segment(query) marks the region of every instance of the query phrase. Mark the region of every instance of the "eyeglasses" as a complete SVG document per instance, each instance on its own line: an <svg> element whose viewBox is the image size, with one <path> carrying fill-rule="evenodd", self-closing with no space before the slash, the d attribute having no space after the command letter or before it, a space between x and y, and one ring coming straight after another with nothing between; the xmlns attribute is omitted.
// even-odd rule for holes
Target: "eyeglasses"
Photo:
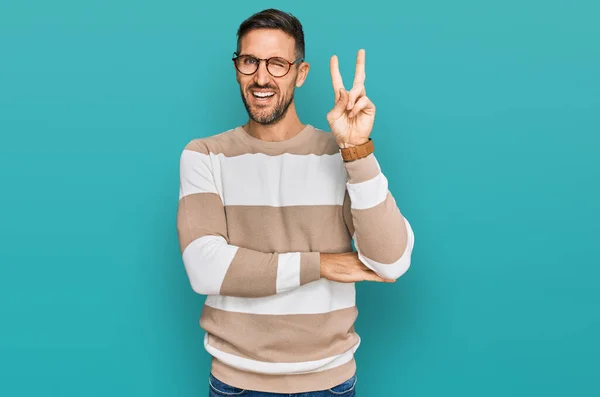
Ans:
<svg viewBox="0 0 600 397"><path fill-rule="evenodd" d="M273 77L282 77L286 75L294 64L300 61L303 61L303 58L299 58L292 62L290 62L281 57L273 57L266 59L257 58L250 55L238 55L236 51L232 59L237 70L244 75L253 75L258 69L261 61L265 61L267 70Z"/></svg>

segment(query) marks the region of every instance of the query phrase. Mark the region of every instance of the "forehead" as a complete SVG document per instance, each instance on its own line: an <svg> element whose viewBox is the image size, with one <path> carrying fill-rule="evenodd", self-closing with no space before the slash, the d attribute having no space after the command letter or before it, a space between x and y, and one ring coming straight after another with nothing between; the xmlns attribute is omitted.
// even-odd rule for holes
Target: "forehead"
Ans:
<svg viewBox="0 0 600 397"><path fill-rule="evenodd" d="M290 60L295 58L295 41L293 37L280 30L272 29L255 29L245 34L240 41L240 53L245 54L250 54L260 58L267 58L277 56L283 57Z"/></svg>

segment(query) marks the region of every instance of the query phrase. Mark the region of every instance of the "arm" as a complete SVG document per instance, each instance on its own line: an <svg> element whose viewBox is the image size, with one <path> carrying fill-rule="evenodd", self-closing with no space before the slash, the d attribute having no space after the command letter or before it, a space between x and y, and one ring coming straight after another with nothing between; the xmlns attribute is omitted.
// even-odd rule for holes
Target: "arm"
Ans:
<svg viewBox="0 0 600 397"><path fill-rule="evenodd" d="M353 237L359 258L364 264L380 276L387 279L397 279L407 271L410 265L412 252L414 244L414 235L410 225L400 211L393 196L388 189L388 182L373 153L364 158L344 163L348 175L347 188L344 204L344 215L346 224L350 233Z"/></svg>
<svg viewBox="0 0 600 397"><path fill-rule="evenodd" d="M414 237L408 222L400 212L393 197L388 190L388 183L379 166L373 153L368 156L344 163L348 176L344 208L347 227L354 240L354 244L358 252L358 256L363 264L385 279L396 279L406 272L409 266L414 242ZM366 94L365 81L365 52L362 48L357 55L354 83L350 91L346 91L339 69L337 56L331 56L330 67L335 100L334 108L327 114L327 119L336 142L342 150L368 142L372 129L376 112L375 106Z"/></svg>
<svg viewBox="0 0 600 397"><path fill-rule="evenodd" d="M236 246L229 243L224 205L215 181L211 164L211 156L206 147L197 141L191 141L182 152L180 159L180 191L177 214L177 231L184 265L192 287L195 292L205 295L223 295L243 297L263 297L291 290L320 278L320 252L265 253Z"/></svg>

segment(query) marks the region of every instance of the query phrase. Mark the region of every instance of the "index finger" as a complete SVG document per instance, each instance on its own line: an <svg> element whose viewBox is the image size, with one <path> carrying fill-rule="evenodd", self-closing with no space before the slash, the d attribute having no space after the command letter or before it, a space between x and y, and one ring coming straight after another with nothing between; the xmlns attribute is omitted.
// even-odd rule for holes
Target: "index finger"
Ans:
<svg viewBox="0 0 600 397"><path fill-rule="evenodd" d="M330 60L330 69L333 87L336 101L337 101L339 94L340 89L344 89L343 80L339 70L339 65L337 56L333 55Z"/></svg>
<svg viewBox="0 0 600 397"><path fill-rule="evenodd" d="M386 279L378 275L378 274L371 270L367 270L365 275L365 280L378 282L382 282L391 283L396 281L397 280L391 279Z"/></svg>
<svg viewBox="0 0 600 397"><path fill-rule="evenodd" d="M360 49L358 52L357 57L356 66L355 70L354 85L360 84L364 84L365 78L366 78L365 69L365 62L366 54L364 49Z"/></svg>

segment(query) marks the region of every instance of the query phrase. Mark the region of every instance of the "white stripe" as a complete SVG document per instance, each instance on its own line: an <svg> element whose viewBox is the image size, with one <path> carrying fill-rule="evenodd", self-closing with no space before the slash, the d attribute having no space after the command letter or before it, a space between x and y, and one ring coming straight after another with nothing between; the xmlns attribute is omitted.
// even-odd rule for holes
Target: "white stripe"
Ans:
<svg viewBox="0 0 600 397"><path fill-rule="evenodd" d="M280 253L278 256L278 263L276 285L276 291L279 293L296 288L300 286L300 253Z"/></svg>
<svg viewBox="0 0 600 397"><path fill-rule="evenodd" d="M313 205L342 205L346 188L346 171L339 153L331 155L295 155L287 153L276 156L270 156L259 153L229 157L219 154L215 167L220 167L219 173L222 184L224 205L252 205L275 206Z"/></svg>
<svg viewBox="0 0 600 397"><path fill-rule="evenodd" d="M192 287L195 292L205 295L218 294L229 267L236 253L238 248L228 244L224 238L219 236L204 236L195 240L187 246L182 255L184 264Z"/></svg>
<svg viewBox="0 0 600 397"><path fill-rule="evenodd" d="M228 157L223 154L208 154L184 150L181 157L181 177L180 198L186 195L197 193L217 193L225 205L253 205L276 206L313 205L342 205L346 188L347 174L343 161L339 153L328 155L297 155L286 153L276 156L271 156L260 153L250 153L232 157Z"/></svg>
<svg viewBox="0 0 600 397"><path fill-rule="evenodd" d="M381 171L376 177L363 182L353 184L347 183L348 193L351 200L351 209L369 209L381 203L386 199L388 192L388 180Z"/></svg>
<svg viewBox="0 0 600 397"><path fill-rule="evenodd" d="M316 281L305 284L296 289L279 294L265 297L250 298L210 295L205 299L205 304L214 308L227 311L255 314L280 315L327 313L336 310L354 307L356 294L354 283L338 283L323 278Z"/></svg>
<svg viewBox="0 0 600 397"><path fill-rule="evenodd" d="M245 358L224 352L208 344L208 334L205 334L204 345L207 352L229 366L246 371L255 372L274 375L311 373L323 371L333 368L338 367L351 361L360 344L360 337L355 345L347 351L338 355L318 360L301 362L264 362Z"/></svg>
<svg viewBox="0 0 600 397"><path fill-rule="evenodd" d="M181 155L180 160L180 198L187 195L198 193L214 193L219 194L215 181L214 172L214 161L212 157L204 154L188 150L184 150Z"/></svg>
<svg viewBox="0 0 600 397"><path fill-rule="evenodd" d="M364 256L361 252L357 241L356 240L356 234L353 235L354 243L359 258L364 264L383 278L396 279L403 275L410 267L412 251L414 246L414 233L407 219L403 218L404 219L407 231L407 245L405 251L399 259L393 263L389 264L380 263Z"/></svg>

